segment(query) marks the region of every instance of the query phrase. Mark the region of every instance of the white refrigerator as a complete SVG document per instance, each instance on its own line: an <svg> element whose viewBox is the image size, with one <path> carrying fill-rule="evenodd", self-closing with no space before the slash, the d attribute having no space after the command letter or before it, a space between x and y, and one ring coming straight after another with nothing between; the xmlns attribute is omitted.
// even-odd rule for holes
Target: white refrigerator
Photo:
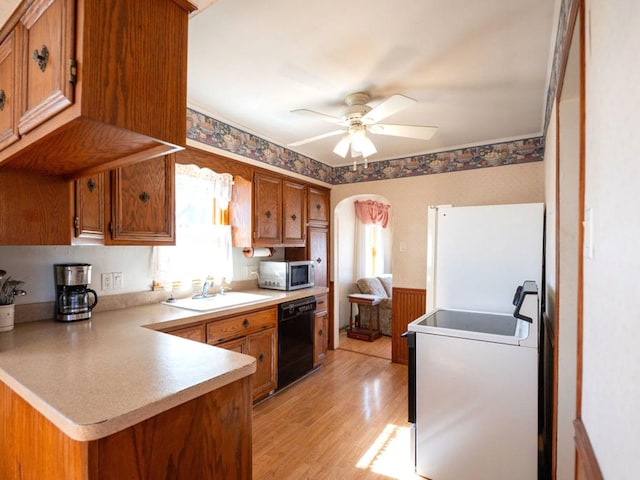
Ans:
<svg viewBox="0 0 640 480"><path fill-rule="evenodd" d="M427 257L427 312L437 308L459 308L506 313L512 312L511 304L514 288L525 280L534 280L540 288L542 280L544 207L542 203L455 207L451 206L428 206Z"/></svg>
<svg viewBox="0 0 640 480"><path fill-rule="evenodd" d="M451 480L465 478L477 480L537 480L538 373L539 289L542 284L544 204L536 203L466 207L429 207L428 230L427 313L409 325L410 344L415 348L410 354L410 380L415 388L413 419L415 426L414 448L417 474L433 480Z"/></svg>

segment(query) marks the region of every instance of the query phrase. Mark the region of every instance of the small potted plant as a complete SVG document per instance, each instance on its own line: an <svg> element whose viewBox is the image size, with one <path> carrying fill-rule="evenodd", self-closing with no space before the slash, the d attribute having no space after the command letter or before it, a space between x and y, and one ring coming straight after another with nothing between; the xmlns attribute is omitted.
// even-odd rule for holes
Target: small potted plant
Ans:
<svg viewBox="0 0 640 480"><path fill-rule="evenodd" d="M3 279L6 274L5 270L0 270L0 332L13 329L14 323L14 314L15 308L14 301L16 296L26 295L26 291L19 288L25 283L18 280L14 280L8 277L3 282Z"/></svg>

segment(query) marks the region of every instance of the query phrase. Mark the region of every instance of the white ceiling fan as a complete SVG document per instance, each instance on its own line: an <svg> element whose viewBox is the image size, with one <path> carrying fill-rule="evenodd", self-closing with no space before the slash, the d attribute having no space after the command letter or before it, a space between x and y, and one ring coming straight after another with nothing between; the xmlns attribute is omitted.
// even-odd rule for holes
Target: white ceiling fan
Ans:
<svg viewBox="0 0 640 480"><path fill-rule="evenodd" d="M340 118L305 109L295 110L293 112L321 119L348 128L333 131L323 134L288 144L291 148L332 136L344 135L332 151L345 159L350 147L352 157L362 156L366 158L376 153L377 149L366 133L405 137L424 140L429 140L436 132L438 127L432 126L423 126L382 124L378 122L416 103L414 99L398 94L393 95L374 108L368 105L370 98L368 94L363 92L349 94L345 99L347 109L344 115Z"/></svg>

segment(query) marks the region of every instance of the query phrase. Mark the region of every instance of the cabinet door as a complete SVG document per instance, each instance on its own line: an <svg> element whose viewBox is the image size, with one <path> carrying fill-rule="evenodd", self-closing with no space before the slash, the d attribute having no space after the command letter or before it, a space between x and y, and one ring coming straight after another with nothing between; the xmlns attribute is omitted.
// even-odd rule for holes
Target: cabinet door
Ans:
<svg viewBox="0 0 640 480"><path fill-rule="evenodd" d="M18 86L16 83L16 78L17 66L16 61L17 57L16 50L16 31L10 33L6 39L0 45L0 150L18 140L18 118L17 97Z"/></svg>
<svg viewBox="0 0 640 480"><path fill-rule="evenodd" d="M254 179L255 186L254 209L254 235L253 244L259 246L282 245L282 222L281 218L282 206L282 180L279 178L263 174L256 173Z"/></svg>
<svg viewBox="0 0 640 480"><path fill-rule="evenodd" d="M232 190L232 197L229 206L229 219L231 227L232 237L232 247L249 247L252 245L251 230L252 206L252 201L253 183L238 175L234 175L234 184Z"/></svg>
<svg viewBox="0 0 640 480"><path fill-rule="evenodd" d="M328 231L326 228L312 227L308 227L309 243L309 258L315 261L315 286L319 286L328 287L328 264L327 257Z"/></svg>
<svg viewBox="0 0 640 480"><path fill-rule="evenodd" d="M111 200L111 219L109 244L120 244L175 245L175 215L174 211L175 197L175 179L174 175L175 158L173 154L115 169L112 173Z"/></svg>
<svg viewBox="0 0 640 480"><path fill-rule="evenodd" d="M181 328L176 330L167 332L167 333L187 339L195 341L205 343L205 328L204 324Z"/></svg>
<svg viewBox="0 0 640 480"><path fill-rule="evenodd" d="M239 353L246 353L246 341L245 337L243 337L238 339L229 341L215 345L218 347L233 351Z"/></svg>
<svg viewBox="0 0 640 480"><path fill-rule="evenodd" d="M74 235L75 237L74 244L91 243L104 243L104 204L105 200L104 179L104 174L100 173L79 179L74 182L75 200Z"/></svg>
<svg viewBox="0 0 640 480"><path fill-rule="evenodd" d="M327 355L328 345L328 314L326 310L322 312L316 312L314 319L314 366L317 366L321 361L325 359Z"/></svg>
<svg viewBox="0 0 640 480"><path fill-rule="evenodd" d="M73 85L69 80L69 65L74 56L74 8L75 2L71 0L36 0L30 6L21 19L23 30L23 47L20 53L20 61L22 65L23 84L25 88L19 123L20 134L25 134L73 103Z"/></svg>
<svg viewBox="0 0 640 480"><path fill-rule="evenodd" d="M283 231L284 243L291 246L295 245L304 247L306 238L305 234L306 230L306 186L286 180L283 183Z"/></svg>
<svg viewBox="0 0 640 480"><path fill-rule="evenodd" d="M308 215L310 223L328 224L329 216L329 191L318 189L319 188L309 187Z"/></svg>
<svg viewBox="0 0 640 480"><path fill-rule="evenodd" d="M247 348L246 353L256 358L257 364L256 371L253 377L253 395L254 401L263 396L276 389L277 385L277 356L276 352L277 346L276 329L273 328L259 333L250 335L246 338L247 344Z"/></svg>

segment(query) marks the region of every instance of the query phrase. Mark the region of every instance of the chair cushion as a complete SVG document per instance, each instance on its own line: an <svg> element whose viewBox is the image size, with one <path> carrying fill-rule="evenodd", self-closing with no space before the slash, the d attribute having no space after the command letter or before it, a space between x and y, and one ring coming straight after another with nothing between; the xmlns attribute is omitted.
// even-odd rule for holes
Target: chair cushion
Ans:
<svg viewBox="0 0 640 480"><path fill-rule="evenodd" d="M366 277L357 280L358 287L363 294L367 294L374 295L386 298L388 296L381 282L375 277Z"/></svg>
<svg viewBox="0 0 640 480"><path fill-rule="evenodd" d="M377 277L381 283L386 292L388 297L392 299L392 275L390 274L385 274Z"/></svg>

